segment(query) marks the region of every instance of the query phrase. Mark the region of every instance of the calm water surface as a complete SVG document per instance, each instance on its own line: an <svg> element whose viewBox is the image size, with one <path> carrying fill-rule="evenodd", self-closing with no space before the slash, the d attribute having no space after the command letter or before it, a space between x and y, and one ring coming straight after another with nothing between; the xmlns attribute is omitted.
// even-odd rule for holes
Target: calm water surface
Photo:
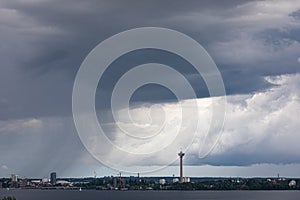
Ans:
<svg viewBox="0 0 300 200"><path fill-rule="evenodd" d="M82 200L86 199L91 200L148 200L154 200L159 199L163 200L167 199L174 200L300 200L300 191L97 191L93 190L85 191L51 190L0 190L0 199L4 196L15 196L19 200L57 200L61 199L68 200Z"/></svg>

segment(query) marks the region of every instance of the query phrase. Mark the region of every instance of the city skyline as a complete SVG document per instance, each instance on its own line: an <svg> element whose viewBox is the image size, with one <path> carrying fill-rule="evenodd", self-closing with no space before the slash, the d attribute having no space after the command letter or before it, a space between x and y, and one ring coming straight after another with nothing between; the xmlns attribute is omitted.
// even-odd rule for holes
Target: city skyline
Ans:
<svg viewBox="0 0 300 200"><path fill-rule="evenodd" d="M0 57L1 61L0 88L0 177L8 177L12 174L16 174L20 177L48 177L50 172L56 172L61 177L91 177L95 171L98 176L113 175L121 171L130 175L140 172L144 176L179 176L179 161L177 153L182 149L184 153L184 177L268 177L280 174L284 177L300 177L299 134L300 125L298 117L300 104L300 2L275 0L255 1L240 0L218 1L160 1L142 2L134 4L129 1L62 1L54 0L34 1L16 1L2 0L0 4ZM227 103L224 123L216 144L205 134L211 129L215 129L217 123L211 124L213 106L222 102L220 96L211 97L204 78L188 61L172 52L148 48L129 52L116 59L105 71L99 82L95 94L95 109L98 120L108 139L119 148L113 149L102 142L92 147L104 148L98 155L105 155L102 163L84 145L73 120L72 99L73 86L81 65L93 49L102 42L117 34L143 27L160 27L184 34L202 45L216 65L224 81ZM158 63L170 66L186 78L195 92L195 98L188 95L179 100L171 89L155 84L147 84L137 89L130 98L128 111L126 102L119 104L114 113L110 110L114 88L123 75L130 71L135 67L147 63ZM170 73L170 77L164 78L180 91L186 90L175 74ZM180 105L185 105L185 117L183 121L179 116L181 109ZM146 76L157 78L161 74L154 70ZM193 119L198 119L197 131L190 127L194 123ZM147 155L159 149L156 155L143 158L140 154ZM178 137L186 146L173 142ZM193 103L197 104L198 115L195 115ZM127 90L121 90L121 96L127 94ZM163 150L171 144L175 145L171 149ZM207 150L208 154L202 155L201 149ZM128 140L127 137L137 138L141 140ZM117 47L127 46L125 41ZM150 142L144 142L150 138L157 138ZM137 42L129 40L128 45ZM119 153L124 149L128 154ZM106 163L116 161L111 166ZM130 122L127 116L130 111ZM163 134L156 133L162 130Z"/></svg>

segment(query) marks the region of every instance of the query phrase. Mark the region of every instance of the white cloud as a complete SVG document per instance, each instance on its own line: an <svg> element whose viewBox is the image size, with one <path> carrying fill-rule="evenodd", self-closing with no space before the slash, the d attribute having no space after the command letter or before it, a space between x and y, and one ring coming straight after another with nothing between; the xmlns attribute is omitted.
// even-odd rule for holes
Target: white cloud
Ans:
<svg viewBox="0 0 300 200"><path fill-rule="evenodd" d="M265 159L266 163L278 162L289 163L291 159L295 162L300 162L298 158L300 134L298 132L300 126L298 117L300 109L300 74L294 75L285 75L273 77L266 77L266 81L276 85L268 90L246 95L238 95L228 96L227 115L222 134L218 144L210 156L225 156L229 152L250 156L252 160L250 164L255 164L263 161L256 159L262 153L268 157L273 159L279 155L284 156L273 161ZM167 145L171 142L174 135L179 126L183 127L184 131L180 136L180 141L191 141L193 134L191 134L188 121L185 121L180 125L180 119L174 104L160 104L168 115L166 120L171 123L169 127L164 127L163 134L159 134L150 140L131 140L120 130L114 129L114 135L113 142L119 146L128 150L139 152L148 152ZM210 104L211 99L197 99L201 110L199 115L200 123L200 128L195 140L188 152L189 157L198 157L199 147L200 143L203 139L210 125ZM169 149L164 149L164 157L160 157L160 153L150 160L142 160L134 155L129 155L124 159L114 151L108 156L119 160L119 165L148 165L150 163L165 165L167 158L177 159L176 152L179 150L180 144L174 144L179 148ZM128 132L136 133L136 126L130 123L126 123L126 128ZM135 108L134 113L139 116L145 114L145 107L141 106L140 108ZM197 117L189 109L190 115L189 119ZM152 124L149 130L157 129L156 124ZM238 158L235 160L230 160L234 163L239 164ZM212 163L218 165L218 159Z"/></svg>
<svg viewBox="0 0 300 200"><path fill-rule="evenodd" d="M269 29L278 29L283 31L287 31L291 29L300 27L299 21L295 20L290 14L299 10L300 8L300 3L293 0L284 1L276 0L267 0L263 1L250 1L244 4L240 4L236 6L231 6L230 8L219 10L202 10L198 12L194 11L190 12L186 12L180 15L176 15L171 18L173 21L196 25L193 27L201 30L208 26L215 25L219 25L224 26L224 31L228 31L225 27L238 31L246 30L251 33L263 31Z"/></svg>
<svg viewBox="0 0 300 200"><path fill-rule="evenodd" d="M255 32L262 31L268 29L279 29L284 31L300 27L299 22L294 19L290 14L299 10L300 8L300 3L293 0L286 1L274 0L267 0L265 1L250 1L244 4L240 4L236 6L233 6L227 9L217 10L201 10L201 12L187 12L183 14L174 16L172 19L178 22L188 22L199 26L194 26L199 29L203 28L208 25L223 25L229 28L235 27L235 30L246 28L248 31ZM223 31L227 31L226 29Z"/></svg>
<svg viewBox="0 0 300 200"><path fill-rule="evenodd" d="M33 131L37 129L41 129L43 124L42 120L34 118L30 118L28 119L13 120L7 121L0 121L0 133L12 133L12 132L16 133L20 133L25 132L28 130Z"/></svg>
<svg viewBox="0 0 300 200"><path fill-rule="evenodd" d="M253 1L239 6L232 10L235 12L234 16L228 19L229 22L239 23L239 25L244 27L251 28L252 27L257 30L255 31L276 28L274 29L288 30L291 28L295 28L300 26L299 22L295 21L290 14L300 9L300 2L296 2L292 0L285 1L275 0L269 0L265 1Z"/></svg>
<svg viewBox="0 0 300 200"><path fill-rule="evenodd" d="M10 169L7 167L9 166L4 165L3 166L2 164L1 169L6 170Z"/></svg>
<svg viewBox="0 0 300 200"><path fill-rule="evenodd" d="M229 98L227 122L226 120L223 134L218 147L214 153L217 154L221 154L229 150L236 149L234 150L246 153L252 153L250 152L269 154L270 156L285 155L287 158L295 156L300 149L298 142L300 138L298 131L300 127L298 116L300 108L300 92L299 88L300 82L300 75L285 75L274 77L268 77L265 79L274 84L279 84L266 91L256 93L252 95L237 95Z"/></svg>

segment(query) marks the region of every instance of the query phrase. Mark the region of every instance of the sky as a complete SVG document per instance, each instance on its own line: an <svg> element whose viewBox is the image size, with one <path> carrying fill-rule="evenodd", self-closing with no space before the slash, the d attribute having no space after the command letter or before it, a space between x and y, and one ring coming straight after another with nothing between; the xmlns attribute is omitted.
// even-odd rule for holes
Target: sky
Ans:
<svg viewBox="0 0 300 200"><path fill-rule="evenodd" d="M300 125L298 115L300 108L300 2L293 0L265 0L255 1L239 0L217 1L202 0L198 1L179 1L175 0L155 1L115 0L109 1L81 0L1 0L0 5L0 57L1 61L0 86L0 176L9 176L12 172L22 177L48 177L51 171L56 171L60 177L71 177L94 176L94 170L98 176L114 175L128 167L132 172L149 171L146 176L179 174L177 154L180 148L173 151L163 151L163 155L156 155L147 160L130 154L125 158L117 152L109 151L106 155L115 162L116 171L95 159L83 145L75 127L72 112L72 93L74 81L81 64L91 50L104 40L123 31L141 27L163 27L181 32L194 39L204 47L216 64L222 76L227 96L226 117L216 145L205 158L199 157L199 148L204 145L214 146L202 143L210 126L212 101L219 103L221 97L210 97L204 80L187 61L170 52L152 49L145 49L131 52L121 56L109 66L99 83L95 99L98 119L111 141L129 152L145 152L169 145L175 129L179 126L184 129L178 137L190 144L184 159L186 176L276 176L279 172L282 176L299 177L300 156L299 133ZM156 85L146 85L138 89L132 96L130 111L135 122L143 127L146 123L147 130L154 131L160 126L161 116L166 117L169 123L163 135L150 142L128 140L117 127L121 126L131 133L140 132L136 125L125 120L126 111L122 107L117 110L118 120L113 120L110 108L110 97L115 85L122 75L137 66L146 63L159 63L171 66L185 76L196 92L199 115L195 117L193 109L187 109L186 118L180 123L178 103L190 105L193 100L188 98L177 102L175 95L166 88ZM189 120L194 117L200 120L200 131L193 133L189 127ZM177 88L183 88L178 81L172 79Z"/></svg>

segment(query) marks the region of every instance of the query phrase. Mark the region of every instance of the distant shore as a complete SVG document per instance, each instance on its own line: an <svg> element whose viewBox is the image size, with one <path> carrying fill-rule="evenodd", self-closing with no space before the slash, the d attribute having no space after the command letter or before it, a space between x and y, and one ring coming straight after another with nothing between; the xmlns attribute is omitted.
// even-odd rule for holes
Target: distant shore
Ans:
<svg viewBox="0 0 300 200"><path fill-rule="evenodd" d="M47 179L21 179L13 182L8 178L4 178L0 179L0 188L5 190L20 189L28 190L32 189L49 190L76 190L80 191L85 190L113 190L117 191L136 190L146 191L147 190L178 190L191 191L196 190L203 191L250 190L300 190L300 179L296 178L282 178L280 177L274 178L204 178L193 177L182 179L185 181L181 183L177 177L136 177L132 176L128 177L121 177L107 176L109 177L95 178L58 178L55 184L51 184Z"/></svg>

